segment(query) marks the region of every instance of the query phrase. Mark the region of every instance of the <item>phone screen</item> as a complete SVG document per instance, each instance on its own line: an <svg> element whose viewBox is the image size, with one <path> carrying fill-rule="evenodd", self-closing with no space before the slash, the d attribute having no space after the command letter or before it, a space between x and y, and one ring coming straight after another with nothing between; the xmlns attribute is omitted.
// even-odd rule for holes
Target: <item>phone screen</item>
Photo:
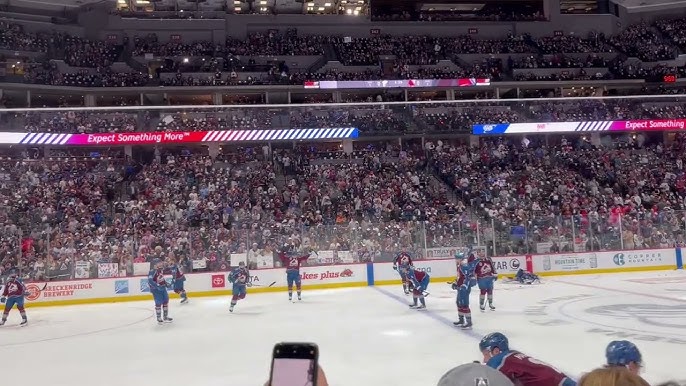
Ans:
<svg viewBox="0 0 686 386"><path fill-rule="evenodd" d="M274 348L272 365L270 386L316 386L316 381L318 361L318 348L315 344L309 343L279 343Z"/></svg>
<svg viewBox="0 0 686 386"><path fill-rule="evenodd" d="M271 386L313 386L314 378L316 374L315 364L315 360L307 359L281 358L275 358L273 363L272 378Z"/></svg>

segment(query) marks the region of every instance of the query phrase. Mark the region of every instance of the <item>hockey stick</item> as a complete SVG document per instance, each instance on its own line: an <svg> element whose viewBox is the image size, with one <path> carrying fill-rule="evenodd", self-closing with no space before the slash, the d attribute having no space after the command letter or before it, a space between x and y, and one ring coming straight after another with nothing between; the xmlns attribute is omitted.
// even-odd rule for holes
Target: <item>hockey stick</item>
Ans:
<svg viewBox="0 0 686 386"><path fill-rule="evenodd" d="M265 285L256 284L252 284L251 286L256 287L271 287L275 285L276 283L276 281L275 281L271 283L270 284L265 286Z"/></svg>
<svg viewBox="0 0 686 386"><path fill-rule="evenodd" d="M48 283L46 282L43 286L42 288L38 288L38 292L39 294L46 290ZM28 291L25 291L24 293L24 297L26 297L30 295Z"/></svg>

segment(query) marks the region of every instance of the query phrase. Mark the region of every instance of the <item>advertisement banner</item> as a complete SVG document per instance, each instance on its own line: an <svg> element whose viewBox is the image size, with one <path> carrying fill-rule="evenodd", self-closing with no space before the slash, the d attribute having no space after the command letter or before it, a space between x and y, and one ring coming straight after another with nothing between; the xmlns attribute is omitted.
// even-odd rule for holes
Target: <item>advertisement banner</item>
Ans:
<svg viewBox="0 0 686 386"><path fill-rule="evenodd" d="M453 259L456 253L465 250L464 248L460 247L449 247L445 248L426 248L425 259Z"/></svg>
<svg viewBox="0 0 686 386"><path fill-rule="evenodd" d="M595 132L650 131L680 131L686 129L686 119L656 119L652 120L605 121L561 122L517 123L493 124L483 124L473 125L473 135L479 135L523 134L530 133Z"/></svg>
<svg viewBox="0 0 686 386"><path fill-rule="evenodd" d="M98 278L109 278L118 277L119 271L119 263L98 263Z"/></svg>
<svg viewBox="0 0 686 386"><path fill-rule="evenodd" d="M357 265L340 266L318 267L305 267L301 268L301 279L304 285L353 282L362 282L367 280L366 266L362 264Z"/></svg>
<svg viewBox="0 0 686 386"><path fill-rule="evenodd" d="M129 294L129 281L127 280L116 280L114 284L115 292L115 294L119 295L122 294Z"/></svg>
<svg viewBox="0 0 686 386"><path fill-rule="evenodd" d="M225 288L227 279L224 274L213 274L211 277L211 288Z"/></svg>
<svg viewBox="0 0 686 386"><path fill-rule="evenodd" d="M625 251L603 252L597 253L598 257L598 268L615 269L621 270L627 268L671 265L676 266L676 253L675 249L657 249L653 250L637 250Z"/></svg>
<svg viewBox="0 0 686 386"><path fill-rule="evenodd" d="M466 247L444 247L442 248L425 248L425 254L424 259L454 259L456 254L459 252L466 253L470 250ZM472 246L472 250L475 255L480 256L486 256L486 252L487 248L484 246Z"/></svg>
<svg viewBox="0 0 686 386"><path fill-rule="evenodd" d="M358 129L351 127L343 127L341 128L298 129L284 129L280 130L266 129L243 130L207 131L179 132L156 132L122 133L74 134L30 133L0 133L0 144L23 144L61 146L109 146L202 143L213 142L231 142L297 140L338 139L358 138Z"/></svg>
<svg viewBox="0 0 686 386"><path fill-rule="evenodd" d="M534 268L536 272L556 272L573 271L586 270L594 268L598 268L598 260L595 253L563 253L559 254L541 255L534 256Z"/></svg>
<svg viewBox="0 0 686 386"><path fill-rule="evenodd" d="M526 270L526 255L513 255L511 256L500 256L492 257L493 262L497 273L500 275L512 276L516 274L519 269L523 269Z"/></svg>
<svg viewBox="0 0 686 386"><path fill-rule="evenodd" d="M62 283L48 284L42 292L38 284L31 283L26 285L28 295L26 297L27 301L48 300L65 300L75 298L86 298L93 294L93 283L89 282L64 282Z"/></svg>
<svg viewBox="0 0 686 386"><path fill-rule="evenodd" d="M461 78L457 79L404 79L396 80L342 81L306 81L303 88L310 89L366 89L407 88L429 88L452 87L465 87L486 86L490 86L490 79L486 78Z"/></svg>

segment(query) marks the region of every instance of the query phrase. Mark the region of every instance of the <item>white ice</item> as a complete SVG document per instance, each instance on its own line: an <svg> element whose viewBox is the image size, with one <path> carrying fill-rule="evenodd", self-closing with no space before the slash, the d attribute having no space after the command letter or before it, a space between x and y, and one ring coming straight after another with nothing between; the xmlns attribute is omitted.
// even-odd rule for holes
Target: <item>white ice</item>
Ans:
<svg viewBox="0 0 686 386"><path fill-rule="evenodd" d="M289 303L285 293L251 294L229 314L227 297L193 298L189 287L190 305L179 305L177 300L172 300L170 315L176 319L172 324L158 326L154 320L151 302L142 302L28 309L30 325L21 329L16 311L12 313L7 325L0 329L0 356L7 385L17 382L39 385L101 386L144 385L246 386L261 385L267 380L272 345L280 341L310 341L320 346L320 361L332 385L376 386L381 385L408 386L434 385L444 372L457 365L479 359L478 339L489 332L500 331L508 335L512 347L551 364L575 377L603 364L606 343L624 337L635 342L643 353L646 365L644 376L650 383L686 377L682 363L686 338L686 272L665 272L548 278L540 285L523 286L498 282L495 295L497 310L481 313L478 309L478 294L472 293L475 329L467 332L451 327L456 317L455 295L445 283L431 283L427 311L410 310L400 285L319 291L303 291L303 302Z"/></svg>

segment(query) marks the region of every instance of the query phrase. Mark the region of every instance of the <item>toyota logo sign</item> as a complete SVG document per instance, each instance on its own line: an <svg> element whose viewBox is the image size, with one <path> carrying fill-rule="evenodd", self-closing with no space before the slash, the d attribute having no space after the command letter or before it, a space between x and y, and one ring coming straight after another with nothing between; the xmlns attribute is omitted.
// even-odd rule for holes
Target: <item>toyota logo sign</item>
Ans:
<svg viewBox="0 0 686 386"><path fill-rule="evenodd" d="M225 279L223 275L212 275L211 282L212 280L212 288L221 288L225 287Z"/></svg>

